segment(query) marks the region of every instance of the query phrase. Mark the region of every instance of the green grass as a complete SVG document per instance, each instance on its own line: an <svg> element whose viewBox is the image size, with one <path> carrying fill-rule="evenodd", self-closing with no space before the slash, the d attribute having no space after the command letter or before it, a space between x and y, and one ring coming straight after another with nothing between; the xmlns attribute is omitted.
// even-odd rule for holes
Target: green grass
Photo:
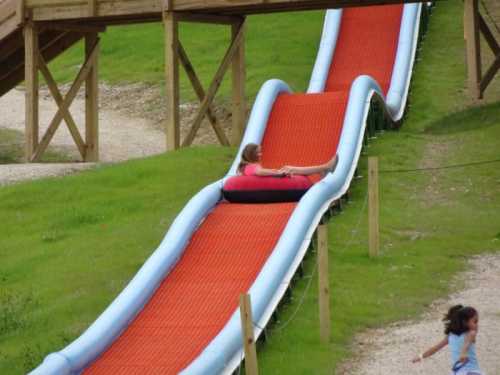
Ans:
<svg viewBox="0 0 500 375"><path fill-rule="evenodd" d="M323 21L323 12L310 12L288 13L254 16L248 18L246 38L247 88L247 95L252 98L266 79L275 78L285 79L295 90L304 90L307 85L316 54ZM159 23L121 27L110 27L102 36L100 65L99 70L101 79L110 83L145 82L152 84L163 84L164 79L163 50L163 26ZM188 23L180 23L180 38L202 82L207 87L221 60L229 43L230 27ZM82 43L52 62L51 66L58 81L69 81L73 79L82 63ZM193 100L195 97L183 71L181 71L181 96L183 100ZM230 89L230 73L220 89L221 97L227 97Z"/></svg>
<svg viewBox="0 0 500 375"><path fill-rule="evenodd" d="M0 128L0 164L6 164L24 162L24 144L23 133L19 131L11 129L4 129ZM42 162L63 162L72 161L72 158L66 153L59 149L49 146L42 157Z"/></svg>
<svg viewBox="0 0 500 375"><path fill-rule="evenodd" d="M230 162L234 150L203 146L62 178L44 180L0 188L0 220L2 224L0 245L0 374L19 374L31 369L49 352L58 349L79 335L102 311L130 279L160 241L172 220L189 198L200 188L223 174ZM366 194L366 179L357 180L352 189L352 201L341 215L334 217L330 225L330 252L332 327L332 343L326 346L319 343L315 278L299 312L284 331L279 331L280 323L271 327L269 341L259 350L259 363L263 374L331 374L342 359L354 355L349 346L354 334L368 327L377 327L396 320L416 317L437 297L445 295L450 289L450 279L464 267L466 259L475 254L500 250L500 176L497 163L469 168L402 174L381 173L381 257L370 260L367 255L366 211L361 211ZM409 113L401 131L386 132L371 144L367 151L371 155L379 155L381 170L441 165L498 158L500 142L500 105L495 104L482 108L468 108L464 91L463 32L455 21L461 17L461 2L438 2L415 74ZM293 303L280 310L280 321L290 318L308 279L300 279L295 286ZM270 42L268 54L290 53L281 41L277 51ZM317 36L308 40L304 34L296 45L307 43L315 50ZM311 255L305 264L306 274L311 273L315 259ZM311 68L309 64L300 75L308 76ZM307 81L299 76L295 84L299 86ZM361 216L359 231L352 233ZM352 234L354 238L351 246L346 247ZM361 174L366 175L363 158ZM249 66L249 73L259 70ZM322 23L318 14L318 31Z"/></svg>

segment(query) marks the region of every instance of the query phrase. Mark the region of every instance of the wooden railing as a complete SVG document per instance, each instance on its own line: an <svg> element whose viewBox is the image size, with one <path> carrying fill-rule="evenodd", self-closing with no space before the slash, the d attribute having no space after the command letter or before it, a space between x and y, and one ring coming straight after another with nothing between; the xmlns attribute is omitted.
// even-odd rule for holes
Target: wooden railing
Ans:
<svg viewBox="0 0 500 375"><path fill-rule="evenodd" d="M0 0L0 40L2 39L14 31L23 21L24 13L24 9L23 5L22 0Z"/></svg>

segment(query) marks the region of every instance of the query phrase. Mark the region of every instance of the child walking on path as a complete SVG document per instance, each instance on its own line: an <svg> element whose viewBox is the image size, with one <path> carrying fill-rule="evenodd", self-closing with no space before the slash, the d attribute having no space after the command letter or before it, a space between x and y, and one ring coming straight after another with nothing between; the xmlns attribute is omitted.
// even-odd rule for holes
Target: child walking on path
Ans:
<svg viewBox="0 0 500 375"><path fill-rule="evenodd" d="M479 318L478 313L473 307L467 306L457 305L450 308L443 320L445 323L445 337L438 343L412 360L414 364L436 353L447 345L449 345L451 354L452 364L452 375L486 375L480 370L476 355L475 346L476 337L479 326L478 325Z"/></svg>

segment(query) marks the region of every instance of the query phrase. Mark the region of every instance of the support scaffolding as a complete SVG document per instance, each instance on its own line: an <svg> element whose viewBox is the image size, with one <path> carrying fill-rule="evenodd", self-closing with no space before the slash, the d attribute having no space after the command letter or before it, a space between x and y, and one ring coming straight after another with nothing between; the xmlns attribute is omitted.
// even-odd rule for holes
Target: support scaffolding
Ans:
<svg viewBox="0 0 500 375"><path fill-rule="evenodd" d="M245 18L234 16L199 15L187 13L177 14L166 9L163 17L165 36L165 66L167 117L166 122L167 150L174 150L180 147L190 146L194 140L205 116L211 125L220 144L226 146L231 145L238 145L241 140L246 120L245 81L245 59L244 48ZM178 21L199 22L231 26L231 42L207 90L204 89L189 58L187 53L178 37ZM180 94L179 75L179 63L182 65L199 100L200 106L193 122L185 138L181 141L180 130L179 101ZM230 141L216 117L213 105L215 96L230 65L232 69L232 128Z"/></svg>
<svg viewBox="0 0 500 375"><path fill-rule="evenodd" d="M464 0L464 36L466 41L467 57L468 83L470 94L474 99L482 99L485 91L492 80L500 69L500 42L496 40L488 25L479 11L479 0ZM483 75L482 70L481 45L480 40L482 35L495 56L493 61Z"/></svg>
<svg viewBox="0 0 500 375"><path fill-rule="evenodd" d="M47 65L46 59L39 48L39 39L40 31L47 26L41 26L29 21L24 26L25 62L24 66L26 94L25 147L26 161L31 162L40 161L60 124L64 120L83 160L89 162L98 161L98 90L97 67L99 51L99 42L98 33L103 28L92 28L84 27L80 29L73 28L64 30L63 34L70 36L71 40L85 38L85 61L69 90L64 97L61 93ZM43 76L58 109L43 136L39 139L39 81L38 77L39 71ZM85 81L85 102L86 106L85 127L85 141L82 137L69 109L80 88ZM60 48L64 49L67 39L63 37L59 38ZM61 29L64 25L57 25L57 30ZM57 42L53 45L58 48Z"/></svg>

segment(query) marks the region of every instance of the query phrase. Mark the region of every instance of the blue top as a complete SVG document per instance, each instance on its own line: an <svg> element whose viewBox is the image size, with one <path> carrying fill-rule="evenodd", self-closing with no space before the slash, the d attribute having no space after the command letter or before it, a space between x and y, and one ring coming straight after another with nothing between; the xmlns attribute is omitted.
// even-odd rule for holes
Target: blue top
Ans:
<svg viewBox="0 0 500 375"><path fill-rule="evenodd" d="M456 335L451 332L448 336L448 342L450 349L452 362L452 366L459 360L460 356L464 343L465 338L468 333L464 333L460 335ZM475 343L471 343L468 350L467 354L469 361L459 370L474 371L480 371L476 355L475 347Z"/></svg>

